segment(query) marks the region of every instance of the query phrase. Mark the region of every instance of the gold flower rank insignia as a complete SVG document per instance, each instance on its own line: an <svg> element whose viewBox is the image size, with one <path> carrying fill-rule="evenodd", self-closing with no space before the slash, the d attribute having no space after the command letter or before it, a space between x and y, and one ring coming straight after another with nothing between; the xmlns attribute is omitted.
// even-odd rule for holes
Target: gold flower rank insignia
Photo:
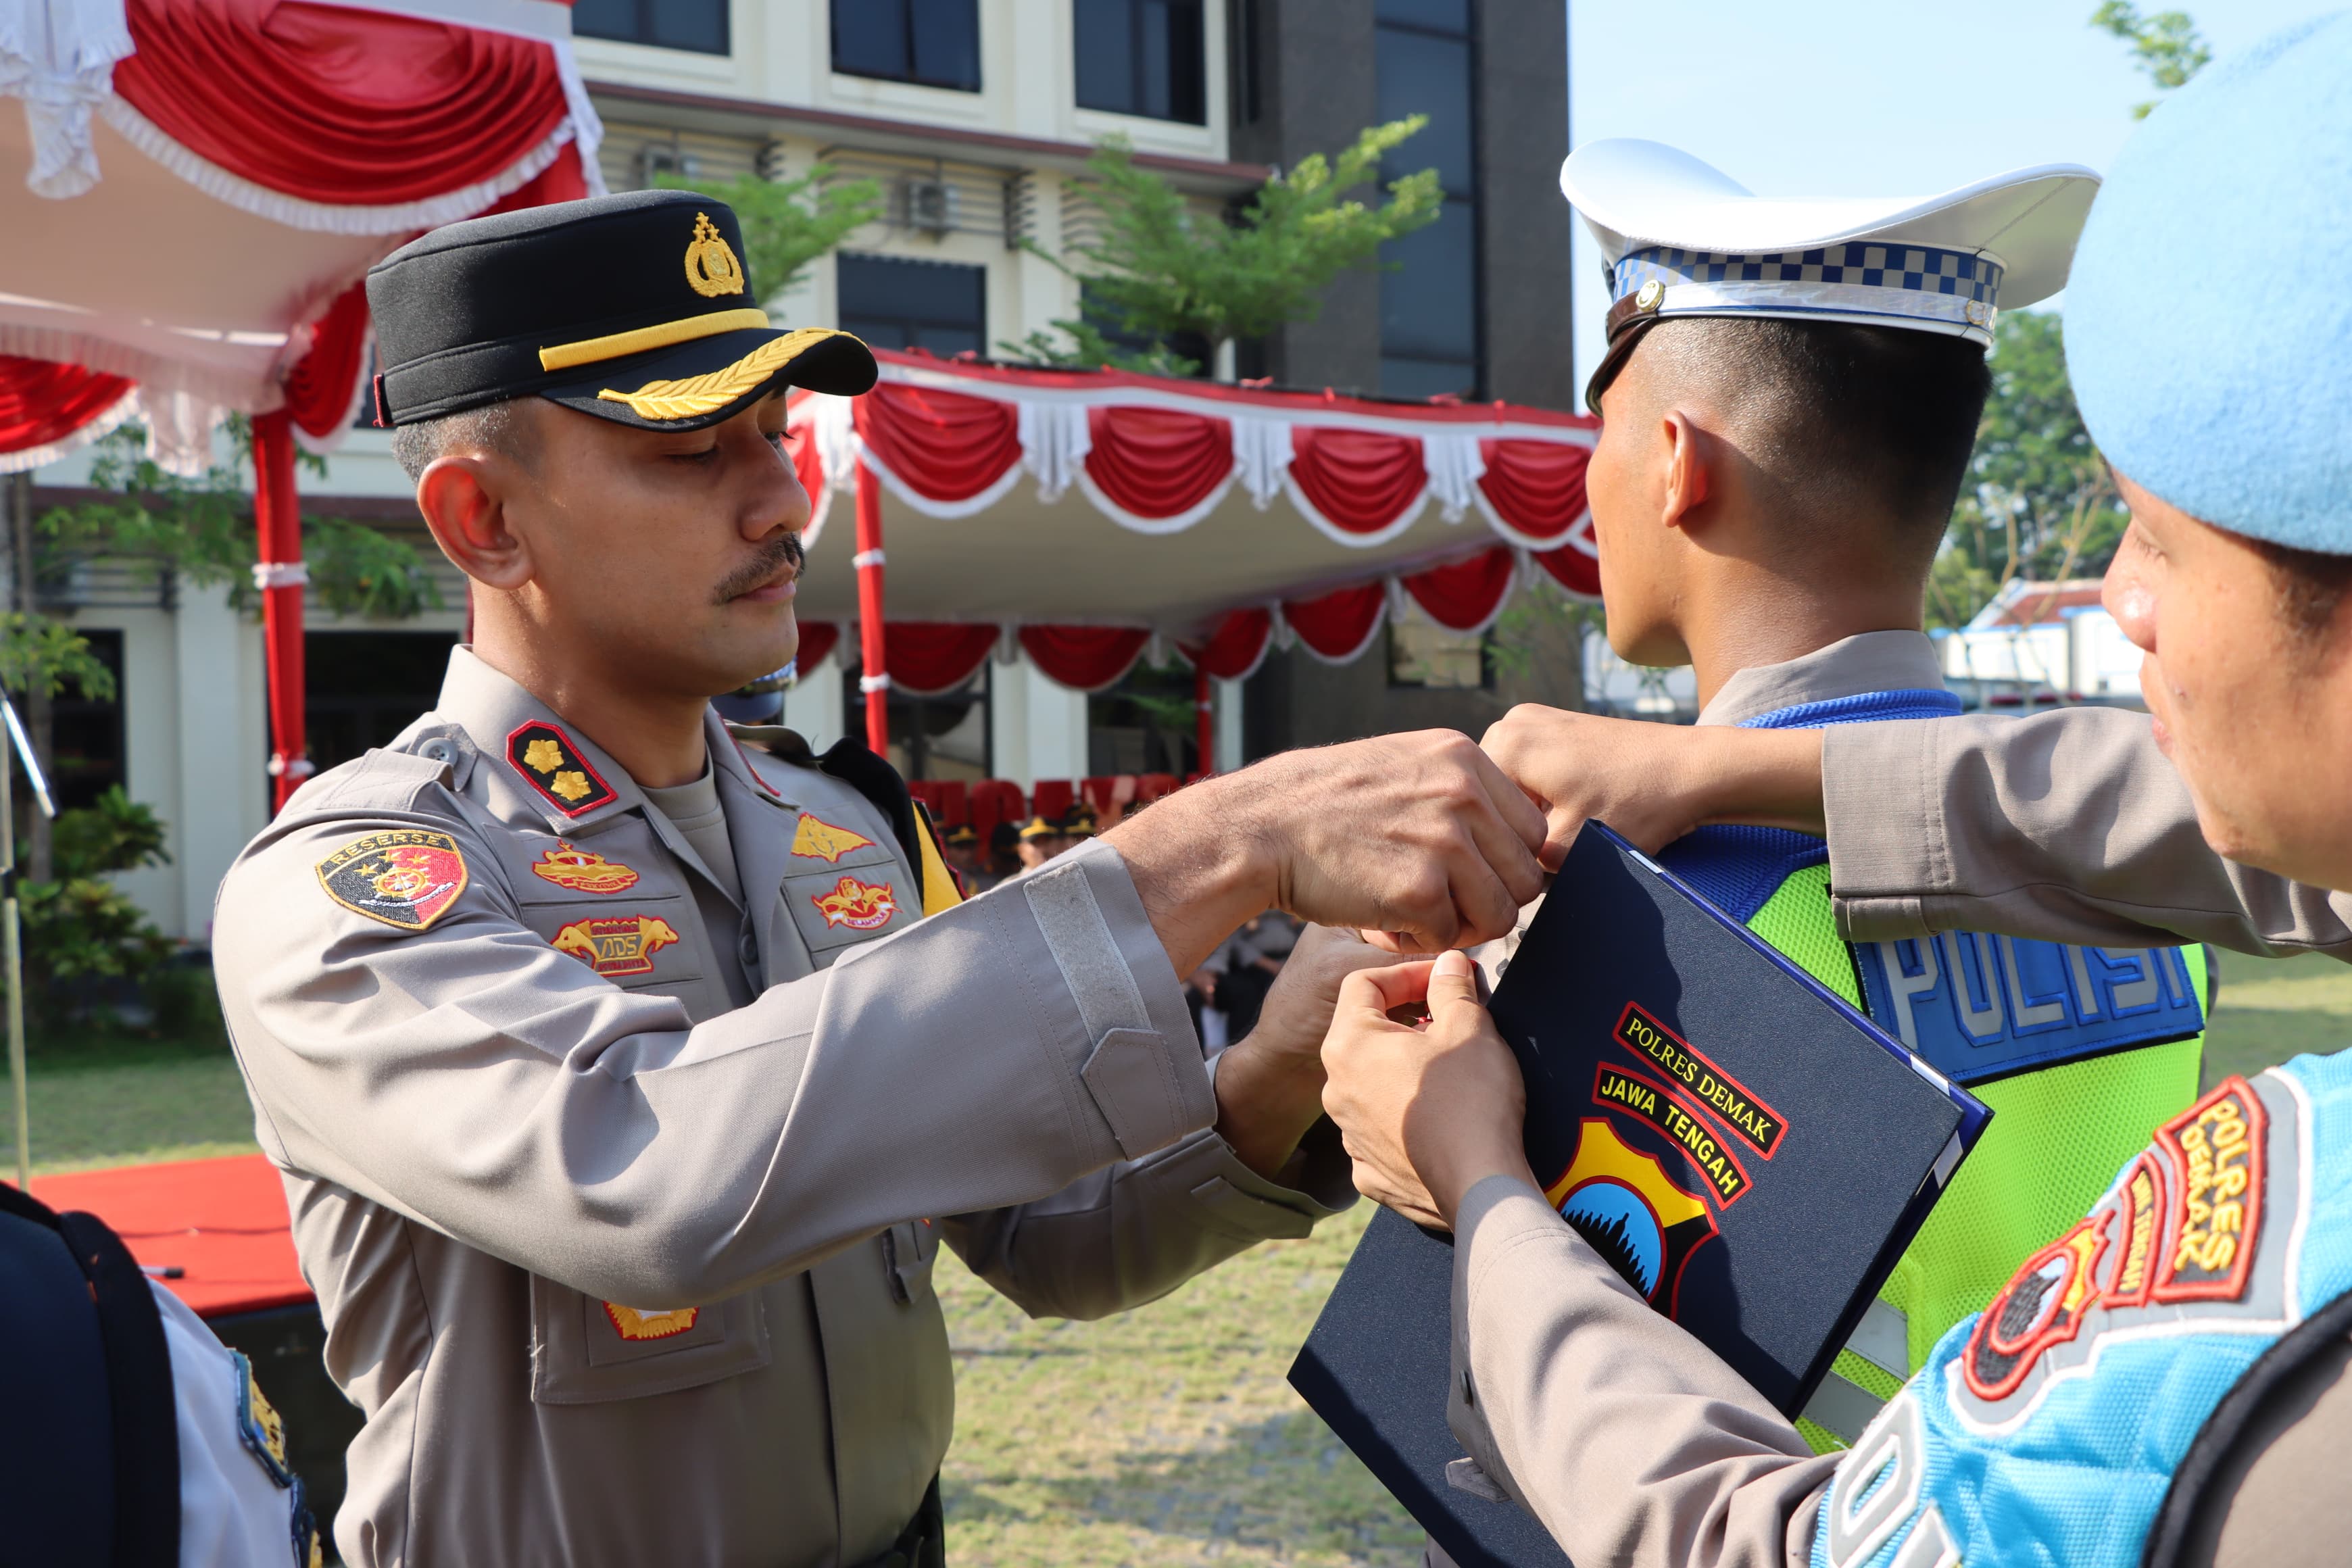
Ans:
<svg viewBox="0 0 2352 1568"><path fill-rule="evenodd" d="M562 729L545 721L532 721L519 726L507 739L508 762L535 792L567 816L576 817L613 802L617 795Z"/></svg>
<svg viewBox="0 0 2352 1568"><path fill-rule="evenodd" d="M426 930L452 907L467 884L467 868L454 837L437 832L396 828L352 840L318 863L316 871L322 889L337 904L388 925L414 932Z"/></svg>

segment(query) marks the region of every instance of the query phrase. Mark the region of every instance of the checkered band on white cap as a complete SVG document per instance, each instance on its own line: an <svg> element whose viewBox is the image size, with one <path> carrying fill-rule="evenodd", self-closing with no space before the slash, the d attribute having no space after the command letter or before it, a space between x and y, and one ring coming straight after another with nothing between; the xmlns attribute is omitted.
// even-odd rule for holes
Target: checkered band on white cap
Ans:
<svg viewBox="0 0 2352 1568"><path fill-rule="evenodd" d="M1851 242L1786 253L1738 255L1653 247L1629 251L1612 269L1612 300L1637 294L1652 281L1663 288L1657 315L1750 313L1782 316L1820 315L1849 320L1884 317L1892 325L1916 324L1989 340L2003 268L1990 255L1877 242Z"/></svg>

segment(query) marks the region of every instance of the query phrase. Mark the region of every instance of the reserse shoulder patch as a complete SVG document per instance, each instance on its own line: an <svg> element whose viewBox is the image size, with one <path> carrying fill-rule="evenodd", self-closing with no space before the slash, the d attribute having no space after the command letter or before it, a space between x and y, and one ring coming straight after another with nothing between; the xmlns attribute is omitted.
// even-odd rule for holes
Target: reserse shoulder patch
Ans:
<svg viewBox="0 0 2352 1568"><path fill-rule="evenodd" d="M425 931L452 907L468 883L467 868L455 839L446 834L416 829L394 829L372 834L345 844L316 865L320 884L330 898L346 909L404 931Z"/></svg>
<svg viewBox="0 0 2352 1568"><path fill-rule="evenodd" d="M518 727L508 736L507 757L511 766L539 794L567 816L579 816L612 802L617 795L562 729L546 721L531 721Z"/></svg>

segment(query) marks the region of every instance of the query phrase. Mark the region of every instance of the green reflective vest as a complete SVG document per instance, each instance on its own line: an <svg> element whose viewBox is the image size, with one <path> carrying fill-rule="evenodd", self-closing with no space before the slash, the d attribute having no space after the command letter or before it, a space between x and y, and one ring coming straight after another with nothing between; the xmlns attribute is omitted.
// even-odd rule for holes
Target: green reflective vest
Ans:
<svg viewBox="0 0 2352 1568"><path fill-rule="evenodd" d="M1953 1324L1987 1303L2028 1256L2086 1213L2158 1125L2192 1103L2198 1091L2203 1037L2092 1054L1969 1086L1997 1113L1797 1425L1819 1452L1846 1447ZM2003 1022L2072 1004L2080 1013L2143 1006L2138 991L2188 982L2201 1018L2210 992L2203 949L2079 950L1953 935L1863 952L1838 938L1829 892L1829 867L1813 864L1790 873L1748 921L1749 929L1894 1034L1883 998L1866 998L1863 966L1873 962L1936 1001L1923 976L1943 984L1961 1009L2007 1009ZM2053 952L2039 955L2057 976L2043 995L2021 973L2014 951L2026 946ZM2058 1038L2072 1017L2036 1021L2045 1038ZM2073 976L2083 977L2079 1001L2070 996Z"/></svg>

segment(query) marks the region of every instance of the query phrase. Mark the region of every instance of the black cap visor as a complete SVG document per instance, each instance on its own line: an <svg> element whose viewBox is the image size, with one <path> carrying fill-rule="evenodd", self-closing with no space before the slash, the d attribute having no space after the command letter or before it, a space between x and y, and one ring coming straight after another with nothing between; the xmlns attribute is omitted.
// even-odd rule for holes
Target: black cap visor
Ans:
<svg viewBox="0 0 2352 1568"><path fill-rule="evenodd" d="M877 381L875 360L864 342L851 334L827 329L783 330L750 326L655 350L580 366L557 383L539 389L539 395L586 414L639 428L682 431L717 425L783 387L795 385L847 397L868 392Z"/></svg>

